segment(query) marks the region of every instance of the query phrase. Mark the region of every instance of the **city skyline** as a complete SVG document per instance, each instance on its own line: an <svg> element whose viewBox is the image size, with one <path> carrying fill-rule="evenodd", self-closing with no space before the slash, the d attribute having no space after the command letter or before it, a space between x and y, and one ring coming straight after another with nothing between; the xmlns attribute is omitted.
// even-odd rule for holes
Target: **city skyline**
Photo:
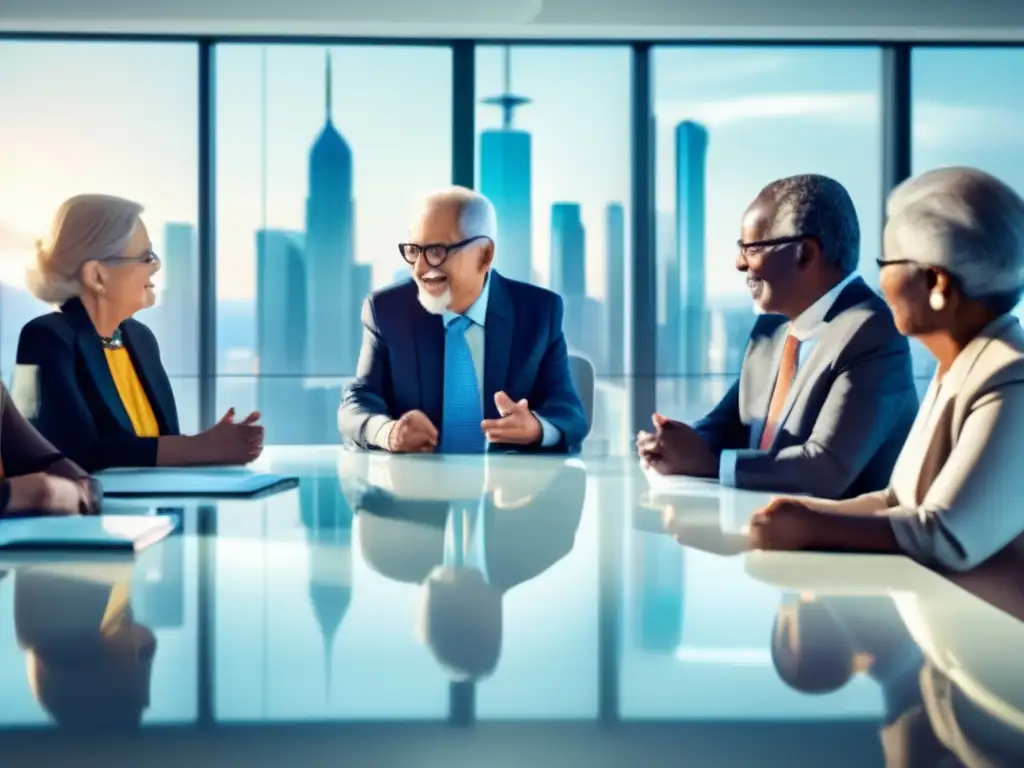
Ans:
<svg viewBox="0 0 1024 768"><path fill-rule="evenodd" d="M0 193L0 280L18 286L32 238L44 233L57 204L67 195L97 186L144 201L156 232L168 221L196 221L195 48L186 44L2 43L0 61L20 74L0 85L0 103L60 102L83 117L83 132L93 150L86 158L57 126L41 126L16 110L0 129L5 145L14 147L10 187ZM860 124L873 136L881 105L877 84L881 56L875 49L658 49L654 68L659 166L672 154L664 149L674 119L693 119L735 135L762 120L771 133L786 133L793 121L803 121L807 132L849 132ZM1012 186L1024 187L1024 161L1005 157L1018 106L1004 103L999 86L1024 65L1020 52L995 50L915 51L914 166L970 161L1002 174ZM303 196L285 155L294 155L323 114L306 95L321 89L324 47L270 46L267 50L267 179L274 185L265 205L271 221L259 222L260 204L245 206L253 225L218 233L222 299L245 301L256 297L251 232L261 228L301 229ZM536 92L535 81L553 80L544 65L556 57L585 57L587 80L608 82L597 104L586 87L573 90L587 121L614 137L621 158L609 176L618 176L618 190L583 208L596 210L586 228L602 243L599 203L628 199L628 121L608 121L611 112L625 116L628 99L628 50L624 47L588 49L514 49L514 90L530 94L532 103L516 113L517 124L530 131L557 126L559 114L549 95L558 82ZM450 103L450 52L443 48L331 47L343 67L333 93L344 114L337 118L342 132L364 146L364 157L379 153L360 138L383 140L397 130L373 131L389 120L371 121L360 108L375 85L398 86L395 70L410 74L415 81L390 90L413 109ZM233 96L218 112L218 169L239 182L219 198L219 231L238 213L242 189L260 190L258 164L259 118L260 46L218 46L218 90ZM358 208L357 259L392 266L393 242L403 235L415 196L403 190L443 187L450 182L450 109L443 116L415 128L419 162L402 164L390 185L377 174L372 182L355 170L355 200L405 199L409 205L389 214ZM716 260L734 238L735 213L775 171L756 174L735 157L726 169L713 145L709 148L708 287L710 298L742 293L728 267ZM69 55L82 60L82 68L121 91L160 89L152 105L154 131L135 134L104 105L87 103L83 95L45 75ZM872 193L854 197L865 224L865 250L876 247L881 203L879 141L873 138L863 143L870 161L837 176L855 191L859 187ZM551 189L549 171L579 170L580 160L553 162L551 139L535 144L538 199L532 211L539 222L555 198L578 199ZM794 151L807 156L830 143L820 138L791 147L719 138L731 145L753 144L766 166L790 164ZM502 91L501 48L481 47L478 51L478 90L492 96ZM481 103L477 109L480 128L501 124L496 108ZM671 210L671 181L658 174L659 210ZM604 278L597 264L590 280L594 297L603 298ZM992 73L977 88L969 64L975 60ZM548 249L535 231L534 248L539 257ZM380 286L395 269L374 269ZM568 155L563 129L553 134ZM602 174L590 169L584 177L590 183ZM539 273L546 275L545 258L536 258ZM406 169L414 176L413 184L401 184ZM721 204L732 207L728 216L714 212ZM154 173L137 176L134 168L153 168ZM806 66L817 58L835 66ZM32 148L46 146L48 158Z"/></svg>

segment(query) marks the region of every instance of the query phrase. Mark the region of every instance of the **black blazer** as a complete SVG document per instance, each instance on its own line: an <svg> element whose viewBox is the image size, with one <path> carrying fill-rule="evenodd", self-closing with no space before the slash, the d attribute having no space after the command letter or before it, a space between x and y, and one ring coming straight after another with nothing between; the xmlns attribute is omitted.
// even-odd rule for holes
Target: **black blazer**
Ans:
<svg viewBox="0 0 1024 768"><path fill-rule="evenodd" d="M138 437L121 400L106 360L100 338L79 299L71 299L55 312L35 318L24 326L20 334L16 359L17 365L36 366L34 394L16 386L18 398L32 401L19 405L36 428L66 456L90 472L112 467L155 466L158 438ZM123 341L156 417L161 435L180 435L177 412L171 385L161 362L156 338L145 325L129 318L121 326Z"/></svg>

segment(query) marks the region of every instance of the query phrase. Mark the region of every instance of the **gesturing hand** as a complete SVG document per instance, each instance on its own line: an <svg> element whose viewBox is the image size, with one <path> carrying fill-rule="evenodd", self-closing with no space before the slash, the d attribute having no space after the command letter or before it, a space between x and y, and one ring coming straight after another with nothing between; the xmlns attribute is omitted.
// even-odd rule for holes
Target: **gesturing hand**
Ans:
<svg viewBox="0 0 1024 768"><path fill-rule="evenodd" d="M237 423L241 425L251 425L256 423L259 419L261 415L259 411L253 411L240 422L234 422L235 411L234 407L230 407L223 417L218 422L218 424L233 424Z"/></svg>
<svg viewBox="0 0 1024 768"><path fill-rule="evenodd" d="M502 418L496 419L486 419L481 422L481 428L489 442L519 445L530 445L540 442L542 438L542 428L540 422L530 409L528 402L525 398L515 402L502 390L495 394L494 403Z"/></svg>
<svg viewBox="0 0 1024 768"><path fill-rule="evenodd" d="M412 453L416 452L429 453L433 452L437 445L439 437L437 429L423 412L416 410L405 413L395 422L388 437L388 447L391 452L398 453Z"/></svg>

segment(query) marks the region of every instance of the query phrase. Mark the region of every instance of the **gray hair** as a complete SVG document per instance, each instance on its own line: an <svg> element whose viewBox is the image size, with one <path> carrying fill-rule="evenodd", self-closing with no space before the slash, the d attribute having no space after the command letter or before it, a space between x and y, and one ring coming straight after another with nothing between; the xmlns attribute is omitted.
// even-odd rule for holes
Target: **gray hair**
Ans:
<svg viewBox="0 0 1024 768"><path fill-rule="evenodd" d="M1024 200L1004 182L978 169L963 167L948 167L930 171L905 181L895 188L887 200L886 248L894 252L890 259L898 258L943 269L955 277L965 295L973 299L994 298L1000 306L1008 299L1014 305L1024 291Z"/></svg>
<svg viewBox="0 0 1024 768"><path fill-rule="evenodd" d="M128 243L143 211L143 206L133 201L111 195L95 194L85 194L72 197L62 203L55 214L47 241L37 241L36 264L28 269L26 278L29 292L46 303L59 304L79 295L81 291L80 273L82 265L88 261L121 255Z"/></svg>
<svg viewBox="0 0 1024 768"><path fill-rule="evenodd" d="M802 174L778 180L768 185L761 193L761 197L770 199L775 204L771 230L774 237L799 236L814 237L819 241L824 259L844 276L851 274L857 269L859 262L860 233L858 217L852 199L843 185L829 177L816 174Z"/></svg>
<svg viewBox="0 0 1024 768"><path fill-rule="evenodd" d="M441 206L455 206L458 212L459 227L463 239L481 236L489 238L492 242L497 243L497 223L495 209L490 200L479 192L460 186L455 186L431 194L424 199L423 210Z"/></svg>

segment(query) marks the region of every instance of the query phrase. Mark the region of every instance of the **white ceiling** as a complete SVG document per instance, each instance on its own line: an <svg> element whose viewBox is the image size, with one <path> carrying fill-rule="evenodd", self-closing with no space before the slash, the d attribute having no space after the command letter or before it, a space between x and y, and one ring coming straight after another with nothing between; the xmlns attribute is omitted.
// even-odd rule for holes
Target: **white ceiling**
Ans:
<svg viewBox="0 0 1024 768"><path fill-rule="evenodd" d="M1024 41L1024 0L0 0L0 30L12 31L262 35L329 35L408 37L613 38L720 38L918 40Z"/></svg>

